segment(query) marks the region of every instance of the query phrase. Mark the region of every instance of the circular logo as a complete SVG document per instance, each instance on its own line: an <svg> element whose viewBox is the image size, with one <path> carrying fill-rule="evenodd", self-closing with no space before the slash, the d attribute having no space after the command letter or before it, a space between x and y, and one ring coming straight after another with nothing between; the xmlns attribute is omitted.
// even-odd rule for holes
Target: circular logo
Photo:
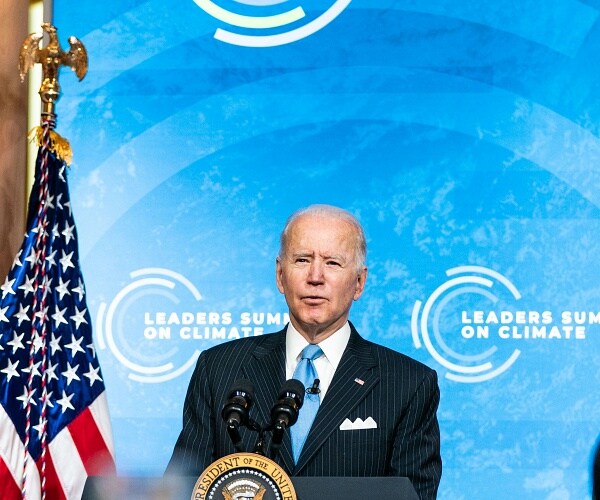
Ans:
<svg viewBox="0 0 600 500"><path fill-rule="evenodd" d="M129 273L130 281L120 285L113 298L99 303L95 324L98 349L109 349L115 359L127 370L129 379L141 383L163 383L179 377L194 366L201 351L221 343L245 337L256 336L280 329L289 322L289 313L262 309L248 309L239 307L228 297L203 297L192 281L179 273L165 268L153 267L139 269Z"/></svg>
<svg viewBox="0 0 600 500"><path fill-rule="evenodd" d="M196 482L191 496L191 500L281 500L285 499L296 500L295 490L289 477L274 461L261 455L248 453L236 453L217 460L205 469Z"/></svg>
<svg viewBox="0 0 600 500"><path fill-rule="evenodd" d="M336 18L349 4L351 0L338 0L319 3L329 5L315 10L311 8L311 15L295 2L293 7L288 7L289 0L237 0L222 3L228 6L224 7L210 0L193 0L197 5L212 17L225 24L233 27L235 31L230 31L230 28L218 28L214 34L214 38L226 43L248 47L269 47L282 45L294 42L312 35L326 26Z"/></svg>
<svg viewBox="0 0 600 500"><path fill-rule="evenodd" d="M463 324L459 341L454 346L444 334L442 326L445 309L450 308L455 314L457 310L453 303L466 298L467 303L472 299L478 300L482 299L489 304L498 304L500 293L512 301L521 300L521 295L513 283L496 271L480 266L461 266L445 271L449 279L435 290L425 302L416 301L412 313L411 328L414 345L418 348L424 347L434 359L448 370L446 377L457 382L472 383L481 382L494 378L509 369L522 353L518 348L508 352L500 350L496 344L490 345L488 324L476 325L465 311L461 313ZM459 352L459 348L465 348L465 342L476 338L478 333L481 341L478 345L484 347L480 352Z"/></svg>
<svg viewBox="0 0 600 500"><path fill-rule="evenodd" d="M136 329L136 325L128 324L129 312L135 309L140 302L155 300L161 303L179 304L181 296L189 296L193 302L201 301L201 295L197 288L186 278L180 274L170 270L161 268L144 268L129 273L133 281L121 289L109 304L102 302L99 306L96 323L96 330L99 349L108 347L117 360L130 371L129 378L138 382L153 383L160 383L176 378L194 365L200 353L198 349L192 350L191 354L183 353L175 346L165 349L161 347L144 349L140 344L133 345L126 333ZM149 336L159 336L166 331L163 327L154 324L146 327ZM177 364L172 361L177 358Z"/></svg>

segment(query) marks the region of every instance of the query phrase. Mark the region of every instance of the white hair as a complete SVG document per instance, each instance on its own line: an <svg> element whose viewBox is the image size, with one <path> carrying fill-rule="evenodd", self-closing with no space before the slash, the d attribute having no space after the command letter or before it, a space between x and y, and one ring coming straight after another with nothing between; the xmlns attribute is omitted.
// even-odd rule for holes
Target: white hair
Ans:
<svg viewBox="0 0 600 500"><path fill-rule="evenodd" d="M365 267L367 247L365 235L362 226L355 216L346 210L331 205L321 204L315 204L298 210L291 214L286 223L280 237L279 259L283 258L287 244L290 228L295 221L302 216L307 215L313 215L324 216L338 219L348 223L354 228L353 235L353 247L358 271Z"/></svg>

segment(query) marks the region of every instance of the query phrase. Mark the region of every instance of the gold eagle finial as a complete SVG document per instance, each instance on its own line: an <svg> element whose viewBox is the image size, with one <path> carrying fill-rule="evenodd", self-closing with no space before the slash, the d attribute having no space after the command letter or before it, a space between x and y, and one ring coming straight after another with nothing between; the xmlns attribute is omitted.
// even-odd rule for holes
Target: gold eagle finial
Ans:
<svg viewBox="0 0 600 500"><path fill-rule="evenodd" d="M70 48L68 52L63 51L58 40L56 27L48 23L42 23L42 29L48 34L49 42L43 49L39 46L44 34L31 33L25 40L20 51L19 62L19 69L22 82L30 68L37 63L42 64L42 83L39 91L42 101L42 113L54 117L54 106L60 95L60 87L58 81L59 66L70 66L81 81L86 74L88 67L88 59L87 52L83 44L73 36L69 37Z"/></svg>

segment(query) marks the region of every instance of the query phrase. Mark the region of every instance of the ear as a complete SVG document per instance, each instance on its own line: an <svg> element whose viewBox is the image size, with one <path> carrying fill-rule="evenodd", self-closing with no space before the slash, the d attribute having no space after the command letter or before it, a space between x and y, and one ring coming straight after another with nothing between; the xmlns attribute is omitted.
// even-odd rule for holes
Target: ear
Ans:
<svg viewBox="0 0 600 500"><path fill-rule="evenodd" d="M279 257L277 257L276 260L276 281L277 287L280 292L280 293L284 294L283 277L283 270L281 261Z"/></svg>
<svg viewBox="0 0 600 500"><path fill-rule="evenodd" d="M359 272L357 277L355 293L353 297L353 301L357 301L363 293L368 272L367 267L363 267Z"/></svg>

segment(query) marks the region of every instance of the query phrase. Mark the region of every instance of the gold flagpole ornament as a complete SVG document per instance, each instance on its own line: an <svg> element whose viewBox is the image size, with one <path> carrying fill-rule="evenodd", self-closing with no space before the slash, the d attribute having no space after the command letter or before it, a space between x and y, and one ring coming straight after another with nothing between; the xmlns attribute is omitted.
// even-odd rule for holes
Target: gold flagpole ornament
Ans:
<svg viewBox="0 0 600 500"><path fill-rule="evenodd" d="M41 127L33 131L39 146L44 140L42 136L44 131L49 132L50 147L57 155L69 164L71 159L71 151L68 142L53 131L56 124L55 104L60 97L60 86L58 81L60 66L67 66L73 69L80 81L85 77L88 67L88 58L86 49L80 40L73 36L69 37L70 48L68 52L63 51L58 40L56 27L48 23L42 23L42 29L48 34L49 42L45 47L39 47L44 35L37 33L30 34L25 40L22 46L19 57L19 69L21 81L24 81L26 74L34 64L39 63L42 67L42 81L39 91L42 103L41 122Z"/></svg>
<svg viewBox="0 0 600 500"><path fill-rule="evenodd" d="M36 63L40 63L42 67L42 83L39 91L42 101L42 115L49 115L54 116L54 106L60 95L60 89L58 78L60 66L68 66L73 69L80 81L85 77L88 67L88 59L87 52L83 44L73 36L69 37L70 49L67 53L63 51L58 40L56 28L48 23L43 23L42 28L49 36L49 44L45 47L40 49L39 44L44 34L31 33L25 40L20 51L19 64L20 77L22 81L30 68Z"/></svg>

